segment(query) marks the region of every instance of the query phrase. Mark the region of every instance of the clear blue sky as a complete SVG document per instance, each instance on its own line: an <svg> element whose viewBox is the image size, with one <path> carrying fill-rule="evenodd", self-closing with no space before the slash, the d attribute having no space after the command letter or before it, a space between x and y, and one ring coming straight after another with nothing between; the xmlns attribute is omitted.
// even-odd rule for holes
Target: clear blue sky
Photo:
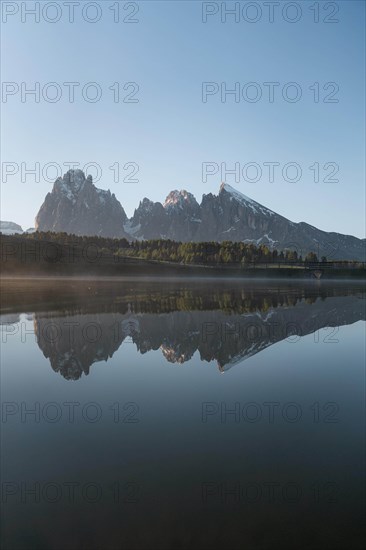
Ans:
<svg viewBox="0 0 366 550"><path fill-rule="evenodd" d="M258 182L235 181L234 176L227 175L226 182L261 203L295 221L305 221L322 229L365 237L365 175L364 171L365 117L364 97L365 91L365 3L361 1L338 1L339 13L332 16L332 9L319 2L320 23L314 23L313 1L299 0L303 15L297 23L287 23L277 10L273 24L268 21L268 8L258 1L263 14L257 23L235 22L232 15L222 24L219 12L202 24L202 3L195 1L139 1L138 24L113 23L112 1L97 2L102 12L101 20L93 24L82 19L81 7L86 3L80 0L80 6L75 7L75 22L70 24L66 7L60 2L61 20L51 24L42 15L39 24L29 15L22 24L19 1L19 12L2 24L2 81L28 84L58 82L63 95L57 104L31 98L22 104L19 92L2 103L2 162L18 162L20 172L2 182L1 219L13 221L26 228L34 225L34 218L52 184L41 179L37 184L30 175L21 183L20 162L30 167L39 161L41 169L48 163L95 162L102 167L102 178L96 185L114 192L129 216L144 196L162 202L170 190L184 188L192 192L200 202L203 193L217 192L222 179L220 172L202 181L202 163L208 161L228 166L257 162L264 170ZM226 82L228 88L256 81L264 94L256 104L242 100L236 104L232 95L221 103L219 92L202 102L202 82ZM115 103L109 86L118 81L122 84L133 81L139 84L138 103ZM127 161L139 164L137 183L115 182L110 166L118 162L122 168ZM104 94L98 103L89 103L82 99L80 90L87 82L97 82ZM302 167L302 178L296 183L283 181L281 169L288 162L296 162ZM303 91L301 100L292 104L281 97L282 86L296 81ZM339 164L338 184L321 181L331 168L324 172L322 168L327 161ZM333 89L321 90L327 81L339 84L338 103L323 103L322 98ZM69 103L65 82L81 82L75 93L75 103ZM279 82L274 102L270 104L264 82ZM271 183L264 162L281 163ZM320 163L320 182L314 183L314 172L308 168L315 162ZM321 102L314 102L314 93L308 87L319 81ZM121 2L121 19L134 10ZM326 16L340 19L338 23L323 23ZM56 14L50 10L45 16L52 19ZM91 7L88 18L95 17ZM31 9L35 2L26 2Z"/></svg>

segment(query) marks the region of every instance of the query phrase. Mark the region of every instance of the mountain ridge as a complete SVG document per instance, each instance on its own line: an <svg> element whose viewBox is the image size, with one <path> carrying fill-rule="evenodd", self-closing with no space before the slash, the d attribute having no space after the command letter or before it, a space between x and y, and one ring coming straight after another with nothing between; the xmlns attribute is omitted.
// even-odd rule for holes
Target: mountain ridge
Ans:
<svg viewBox="0 0 366 550"><path fill-rule="evenodd" d="M297 251L298 255L305 255L309 252L315 252L319 257L324 255L329 259L348 259L365 261L365 240L356 237L335 232L326 232L304 222L294 222L252 199L226 183L221 183L218 195L210 193L203 195L199 204L193 194L184 189L171 191L163 203L152 201L146 197L141 200L132 217L128 218L121 204L115 196L108 191L96 188L90 175L86 178L82 170L69 170L63 177L56 180L51 193L48 193L36 217L36 228L40 231L62 231L79 235L101 236L134 240L165 239L186 242L214 241L221 242L225 240L263 245L280 250L289 249Z"/></svg>

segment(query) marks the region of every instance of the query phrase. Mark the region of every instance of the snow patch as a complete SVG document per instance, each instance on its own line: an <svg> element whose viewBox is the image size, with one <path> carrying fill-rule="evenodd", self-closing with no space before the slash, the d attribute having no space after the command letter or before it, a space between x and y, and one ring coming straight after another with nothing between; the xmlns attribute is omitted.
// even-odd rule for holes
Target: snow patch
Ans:
<svg viewBox="0 0 366 550"><path fill-rule="evenodd" d="M229 185L225 183L223 183L220 188L220 191L225 190L230 196L230 200L235 200L241 204L245 206L250 208L255 214L261 213L267 216L271 216L275 215L275 212L261 205L240 192L236 190Z"/></svg>
<svg viewBox="0 0 366 550"><path fill-rule="evenodd" d="M128 235L133 236L141 229L141 224L139 224L135 226L132 225L132 220L128 220L123 226L124 230Z"/></svg>

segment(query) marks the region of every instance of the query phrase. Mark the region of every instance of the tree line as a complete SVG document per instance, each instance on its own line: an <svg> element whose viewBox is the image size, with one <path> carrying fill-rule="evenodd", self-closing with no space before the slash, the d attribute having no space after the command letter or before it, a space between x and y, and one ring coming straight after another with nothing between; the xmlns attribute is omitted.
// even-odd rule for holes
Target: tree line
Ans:
<svg viewBox="0 0 366 550"><path fill-rule="evenodd" d="M145 240L141 241L136 240L131 242L125 238L112 238L96 236L82 236L60 232L37 232L27 234L12 235L12 242L25 241L53 242L63 246L83 248L93 246L101 255L108 256L136 258L147 260L185 264L218 266L219 265L234 265L243 267L255 265L276 264L284 264L305 265L328 262L324 255L319 259L315 252L308 252L304 258L294 250L283 250L271 249L263 244L257 246L251 243L226 241L220 242L181 242L168 239ZM358 264L360 262L336 261L336 265L343 266Z"/></svg>

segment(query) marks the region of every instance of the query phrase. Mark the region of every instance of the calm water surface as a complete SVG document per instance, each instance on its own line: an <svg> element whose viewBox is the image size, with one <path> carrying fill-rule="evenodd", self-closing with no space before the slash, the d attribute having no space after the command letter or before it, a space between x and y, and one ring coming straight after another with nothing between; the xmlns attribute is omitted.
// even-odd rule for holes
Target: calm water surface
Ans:
<svg viewBox="0 0 366 550"><path fill-rule="evenodd" d="M270 281L265 283L209 281L193 282L64 281L60 280L2 281L1 417L2 467L2 549L144 549L270 549L274 548L363 549L364 480L365 288L360 284L314 282L290 284Z"/></svg>

